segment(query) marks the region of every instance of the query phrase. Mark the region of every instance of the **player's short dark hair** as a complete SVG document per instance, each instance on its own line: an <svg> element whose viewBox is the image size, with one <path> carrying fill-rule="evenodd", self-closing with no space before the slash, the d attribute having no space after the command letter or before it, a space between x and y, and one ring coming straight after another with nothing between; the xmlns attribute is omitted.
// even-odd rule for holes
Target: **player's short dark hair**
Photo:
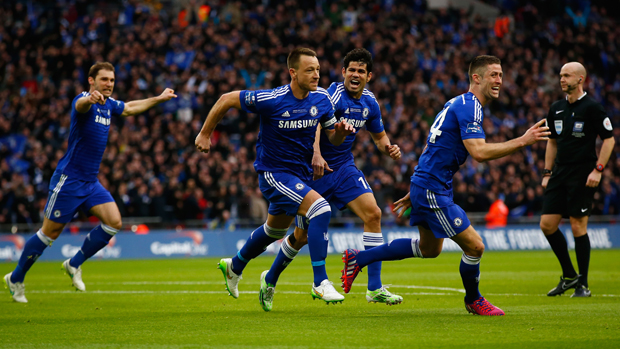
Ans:
<svg viewBox="0 0 620 349"><path fill-rule="evenodd" d="M311 49L307 48L296 48L292 51L291 51L287 59L287 64L288 68L298 69L299 68L299 64L300 58L302 55L314 57L318 57L317 56L316 52Z"/></svg>
<svg viewBox="0 0 620 349"><path fill-rule="evenodd" d="M371 53L367 50L363 48L356 48L349 52L344 58L344 63L343 65L346 70L351 62L357 62L366 64L366 69L368 73L372 72L373 65L373 61Z"/></svg>
<svg viewBox="0 0 620 349"><path fill-rule="evenodd" d="M94 80L98 74L100 70L106 70L110 71L115 72L115 68L114 67L111 63L107 62L97 62L90 68L88 76L93 78Z"/></svg>
<svg viewBox="0 0 620 349"><path fill-rule="evenodd" d="M486 70L487 66L493 64L500 64L501 66L501 61L498 57L494 56L486 55L476 56L471 62L468 71L470 83L473 81L473 74L483 75Z"/></svg>

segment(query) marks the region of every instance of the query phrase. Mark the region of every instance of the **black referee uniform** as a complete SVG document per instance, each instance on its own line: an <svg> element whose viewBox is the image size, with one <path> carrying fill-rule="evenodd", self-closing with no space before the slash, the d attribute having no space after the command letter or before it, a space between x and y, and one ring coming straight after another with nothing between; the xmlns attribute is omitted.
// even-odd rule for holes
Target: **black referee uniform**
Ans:
<svg viewBox="0 0 620 349"><path fill-rule="evenodd" d="M593 198L596 188L586 187L587 178L595 167L598 159L596 152L596 138L606 139L613 136L613 130L611 122L602 106L591 97L585 94L571 105L566 98L552 104L546 120L552 134L548 137L557 140L557 152L553 170L544 194L543 209L543 214L560 214L564 217L582 217L590 214L592 207Z"/></svg>
<svg viewBox="0 0 620 349"><path fill-rule="evenodd" d="M573 103L568 103L568 98L553 103L546 119L551 133L549 137L556 141L556 153L553 169L544 193L543 204L543 215L557 215L578 218L589 216L592 208L592 202L596 188L586 186L589 175L596 168L602 172L602 165L597 168L596 140L599 135L604 140L613 136L613 127L602 106L585 93ZM566 239L558 227L554 233L545 235L551 247L562 266L563 274L558 285L546 295L551 296L562 295L568 288L575 288L575 293L570 297L591 297L587 282L591 247L587 234L575 237L575 248L580 274L576 273L568 252Z"/></svg>

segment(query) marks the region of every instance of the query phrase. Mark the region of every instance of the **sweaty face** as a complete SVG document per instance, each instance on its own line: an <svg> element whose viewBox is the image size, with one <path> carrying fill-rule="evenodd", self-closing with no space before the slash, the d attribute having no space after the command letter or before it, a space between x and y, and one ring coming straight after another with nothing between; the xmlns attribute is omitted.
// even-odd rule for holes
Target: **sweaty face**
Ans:
<svg viewBox="0 0 620 349"><path fill-rule="evenodd" d="M352 94L357 98L361 97L366 84L371 78L371 73L368 72L366 68L366 63L358 62L350 62L347 68L343 68L344 85L348 92Z"/></svg>
<svg viewBox="0 0 620 349"><path fill-rule="evenodd" d="M320 66L317 57L302 55L300 58L299 66L298 69L295 69L297 81L298 84L301 89L307 91L315 91L317 90L320 77L319 70L320 72Z"/></svg>
<svg viewBox="0 0 620 349"><path fill-rule="evenodd" d="M487 99L491 100L498 99L501 86L502 86L503 71L500 64L492 64L488 65L481 82L481 90Z"/></svg>
<svg viewBox="0 0 620 349"><path fill-rule="evenodd" d="M94 86L95 90L99 91L105 98L111 97L114 88L115 76L114 72L107 70L100 70L94 80Z"/></svg>

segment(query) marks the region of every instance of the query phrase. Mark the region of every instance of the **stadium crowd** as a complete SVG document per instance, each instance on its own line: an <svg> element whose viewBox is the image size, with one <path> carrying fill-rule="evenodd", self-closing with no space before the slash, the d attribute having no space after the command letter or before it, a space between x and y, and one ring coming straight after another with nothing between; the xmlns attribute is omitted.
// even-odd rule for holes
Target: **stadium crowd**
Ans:
<svg viewBox="0 0 620 349"><path fill-rule="evenodd" d="M501 57L504 77L500 99L484 108L484 128L488 142L501 142L522 134L532 123L545 117L551 103L563 97L559 84L559 70L566 61L581 61L589 71L585 90L603 104L620 136L620 26L616 18L588 1L558 1L560 11L543 12L528 1L486 1L512 11L502 27L465 9L428 10L425 0L395 1L269 1L184 1L177 9L156 1L91 2L81 0L4 2L0 6L0 223L40 223L52 173L66 149L72 98L88 88L87 72L95 61L109 61L116 67L115 99L133 100L159 94L166 87L174 88L179 97L141 115L113 121L98 180L113 194L123 217L157 216L170 223L197 219L223 225L242 219L265 220L267 204L259 191L253 165L259 122L257 115L231 110L216 131L213 151L207 156L194 150L194 140L210 108L222 93L237 89L273 88L290 82L285 60L292 47L306 46L317 50L321 65L321 86L327 88L331 82L341 81L342 58L351 49L362 46L372 52L375 63L372 80L368 87L380 101L385 127L392 141L400 146L404 157L397 163L379 153L367 132L360 132L353 149L355 161L373 187L379 205L384 208L384 223L404 224L391 213L392 202L404 195L435 116L449 99L468 90L467 66L470 59L483 53ZM470 158L454 179L455 201L468 212L485 212L496 199L502 198L513 216L537 215L542 207L541 169L544 163L545 143L539 143L507 157L482 164ZM620 148L617 144L595 198L594 214L617 215L620 205Z"/></svg>

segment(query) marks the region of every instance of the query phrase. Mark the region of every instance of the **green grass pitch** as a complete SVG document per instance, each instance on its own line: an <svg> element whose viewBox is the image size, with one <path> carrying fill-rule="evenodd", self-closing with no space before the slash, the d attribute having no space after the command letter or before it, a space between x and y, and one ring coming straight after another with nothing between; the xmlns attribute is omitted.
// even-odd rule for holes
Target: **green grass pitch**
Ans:
<svg viewBox="0 0 620 349"><path fill-rule="evenodd" d="M620 348L620 250L593 250L589 278L593 297L586 299L571 299L572 290L562 297L547 297L546 292L557 284L561 271L552 251L486 252L481 263L481 292L494 304L506 311L505 317L485 317L468 314L463 305L464 292L458 271L460 253L445 253L433 260L413 259L383 263L383 284L392 284L390 290L403 296L405 301L401 305L368 304L365 299L366 273L361 273L343 304L326 306L321 300L313 301L310 295L312 277L309 256L299 256L283 274L277 287L272 312L265 313L257 302L260 272L269 268L274 257L260 257L250 263L244 272L239 300L231 298L224 289L222 273L216 268L217 258L126 261L90 261L83 266L87 293L77 293L71 286L69 278L60 271L61 262L40 262L33 267L26 279L27 304L13 303L6 289L0 299L0 348L119 348L187 348L204 347L227 348L420 348L453 347L498 348ZM339 286L341 262L337 255L330 255L327 261L329 277ZM14 268L15 263L3 263L0 271L3 276Z"/></svg>

